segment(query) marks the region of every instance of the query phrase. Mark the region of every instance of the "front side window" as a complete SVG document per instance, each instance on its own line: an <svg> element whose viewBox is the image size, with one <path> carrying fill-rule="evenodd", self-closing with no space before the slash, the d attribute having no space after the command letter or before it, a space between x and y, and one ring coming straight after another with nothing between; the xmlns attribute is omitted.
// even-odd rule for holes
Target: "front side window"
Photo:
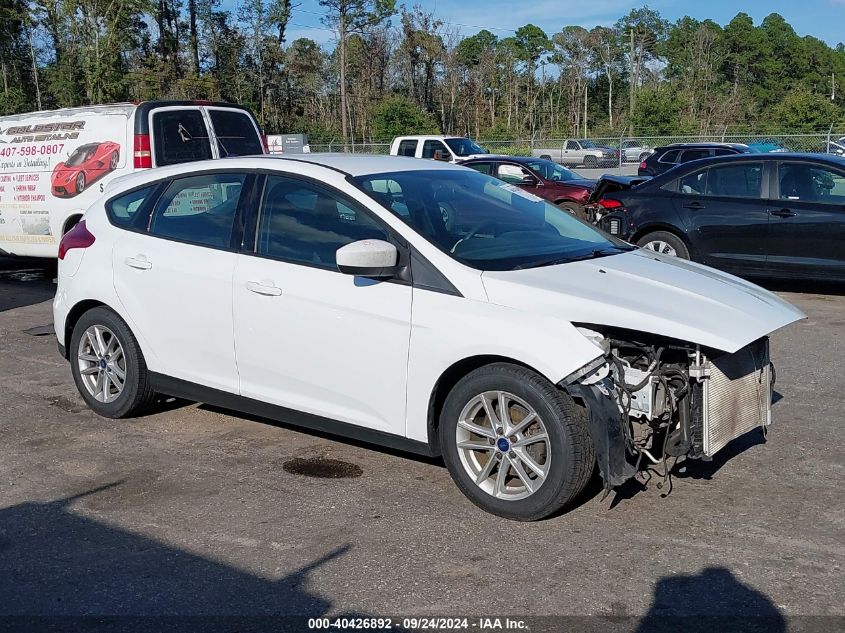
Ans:
<svg viewBox="0 0 845 633"><path fill-rule="evenodd" d="M566 144L566 148L564 149L571 150L576 150L580 149L578 143L574 141L567 141Z"/></svg>
<svg viewBox="0 0 845 633"><path fill-rule="evenodd" d="M155 161L157 166L162 166L202 160L211 159L212 155L210 139L202 113L198 109L162 110L152 114L152 126Z"/></svg>
<svg viewBox="0 0 845 633"><path fill-rule="evenodd" d="M387 240L387 233L370 216L339 196L320 187L296 179L270 176L265 185L258 230L257 253L261 255L292 262L336 269L336 250L355 241L367 239ZM386 195L390 185L381 182L381 193ZM395 182L392 187L399 188Z"/></svg>
<svg viewBox="0 0 845 633"><path fill-rule="evenodd" d="M423 143L422 158L434 159L440 154L448 157L449 153L445 145L440 140L428 140Z"/></svg>
<svg viewBox="0 0 845 633"><path fill-rule="evenodd" d="M417 232L453 258L475 268L485 270L509 270L554 264L614 254L630 248L575 218L567 212L518 187L470 170L419 170L356 177L353 182L386 208L397 215ZM389 187L392 191L401 190L403 213L398 212L384 192Z"/></svg>
<svg viewBox="0 0 845 633"><path fill-rule="evenodd" d="M546 180L558 182L564 182L578 179L579 177L576 173L549 160L537 160L527 164L530 169L539 174Z"/></svg>
<svg viewBox="0 0 845 633"><path fill-rule="evenodd" d="M147 187L133 191L111 200L106 206L108 216L113 225L125 228L131 226L135 219L135 215L151 192L155 189L155 184Z"/></svg>
<svg viewBox="0 0 845 633"><path fill-rule="evenodd" d="M246 176L242 174L208 174L174 180L156 204L150 224L150 233L155 236L216 248L229 248L236 212Z"/></svg>
<svg viewBox="0 0 845 633"><path fill-rule="evenodd" d="M796 163L781 163L778 168L778 174L780 189L780 200L796 200L804 202L814 202L841 205L845 205L845 174L819 165Z"/></svg>
<svg viewBox="0 0 845 633"><path fill-rule="evenodd" d="M214 131L220 157L257 155L263 153L263 147L262 143L252 119L249 115L242 111L218 109L210 109L209 114Z"/></svg>
<svg viewBox="0 0 845 633"><path fill-rule="evenodd" d="M416 153L418 142L417 140L404 140L399 142L398 153L399 156L414 157Z"/></svg>
<svg viewBox="0 0 845 633"><path fill-rule="evenodd" d="M523 183L523 180L530 175L528 171L518 165L508 164L499 164L497 172L497 176L503 181L518 185Z"/></svg>
<svg viewBox="0 0 845 633"><path fill-rule="evenodd" d="M710 168L707 177L706 195L717 196L752 198L761 198L763 166L761 163L741 163L714 167Z"/></svg>

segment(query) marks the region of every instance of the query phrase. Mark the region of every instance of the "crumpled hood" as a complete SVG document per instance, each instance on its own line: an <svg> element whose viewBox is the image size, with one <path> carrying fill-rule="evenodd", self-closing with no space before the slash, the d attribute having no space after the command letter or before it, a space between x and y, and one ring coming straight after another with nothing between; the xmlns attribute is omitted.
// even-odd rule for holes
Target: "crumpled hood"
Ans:
<svg viewBox="0 0 845 633"><path fill-rule="evenodd" d="M482 278L489 300L493 303L561 318L571 322L613 326L671 337L732 353L757 339L791 323L806 317L804 313L774 294L739 278L695 263L642 250L566 264L515 271L489 271L483 273Z"/></svg>

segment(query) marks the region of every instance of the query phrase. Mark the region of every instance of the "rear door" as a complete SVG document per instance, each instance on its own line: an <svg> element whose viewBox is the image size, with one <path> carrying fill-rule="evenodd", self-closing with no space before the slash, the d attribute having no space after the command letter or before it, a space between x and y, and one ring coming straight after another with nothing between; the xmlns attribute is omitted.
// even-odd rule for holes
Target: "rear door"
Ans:
<svg viewBox="0 0 845 633"><path fill-rule="evenodd" d="M810 276L820 278L845 278L845 170L825 164L802 161L785 161L778 164L776 176L773 180L769 223L771 238L768 244L767 263L773 271L791 276Z"/></svg>
<svg viewBox="0 0 845 633"><path fill-rule="evenodd" d="M697 170L678 179L676 202L678 212L686 226L693 246L703 263L740 274L760 271L765 268L768 233L768 205L763 163L742 161Z"/></svg>
<svg viewBox="0 0 845 633"><path fill-rule="evenodd" d="M238 391L238 378L234 359L232 308L232 277L242 232L242 194L251 189L252 175L236 172L213 172L176 178L162 184L149 214L130 230L122 231L113 249L113 272L115 289L133 328L146 343L156 361L153 370L166 375L234 393Z"/></svg>
<svg viewBox="0 0 845 633"><path fill-rule="evenodd" d="M149 115L150 141L153 167L157 167L215 158L219 158L219 153L211 140L208 121L202 108L198 106L167 106L153 109Z"/></svg>

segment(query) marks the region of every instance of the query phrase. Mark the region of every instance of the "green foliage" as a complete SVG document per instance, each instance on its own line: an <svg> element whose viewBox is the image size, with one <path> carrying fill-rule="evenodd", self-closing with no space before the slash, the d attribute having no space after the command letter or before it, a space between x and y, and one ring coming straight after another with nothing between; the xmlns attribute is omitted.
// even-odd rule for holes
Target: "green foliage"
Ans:
<svg viewBox="0 0 845 633"><path fill-rule="evenodd" d="M401 135L414 134L435 134L440 132L436 121L431 114L423 111L414 103L405 97L398 94L384 98L376 107L373 112L373 133L376 138L386 139Z"/></svg>
<svg viewBox="0 0 845 633"><path fill-rule="evenodd" d="M843 111L828 98L799 88L792 91L771 109L770 124L774 129L799 132L811 132L827 129L830 125L843 120Z"/></svg>

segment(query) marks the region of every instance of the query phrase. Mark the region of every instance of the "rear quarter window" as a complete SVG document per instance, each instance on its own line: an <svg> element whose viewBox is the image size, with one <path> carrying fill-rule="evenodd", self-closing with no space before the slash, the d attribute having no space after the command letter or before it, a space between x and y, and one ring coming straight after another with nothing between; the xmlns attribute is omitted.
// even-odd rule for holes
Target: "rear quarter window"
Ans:
<svg viewBox="0 0 845 633"><path fill-rule="evenodd" d="M221 157L255 155L263 153L263 147L252 118L243 111L210 109L209 114Z"/></svg>

